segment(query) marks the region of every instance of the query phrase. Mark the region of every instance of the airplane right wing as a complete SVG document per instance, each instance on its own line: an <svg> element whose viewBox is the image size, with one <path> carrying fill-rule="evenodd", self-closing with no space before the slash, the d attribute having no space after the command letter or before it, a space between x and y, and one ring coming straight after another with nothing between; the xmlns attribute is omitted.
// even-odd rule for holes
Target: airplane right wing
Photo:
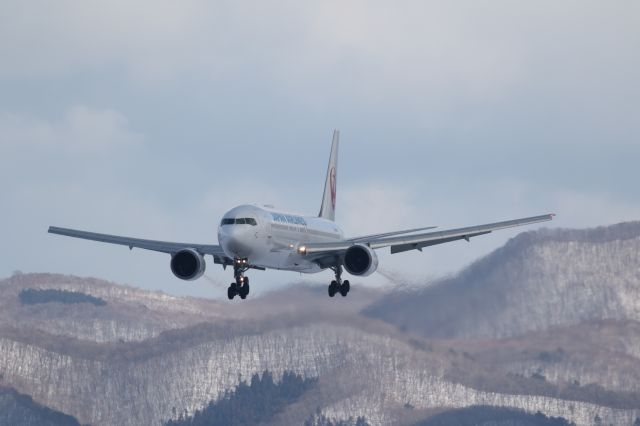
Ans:
<svg viewBox="0 0 640 426"><path fill-rule="evenodd" d="M325 265L343 255L346 250L356 244L363 244L375 249L389 247L392 254L413 250L421 250L425 247L464 239L468 241L473 237L487 234L497 230L543 222L552 220L555 215L551 214L537 216L481 225L448 230L409 235L377 236L361 239L349 240L333 243L319 243L303 245L298 248L298 252L316 259L320 265Z"/></svg>
<svg viewBox="0 0 640 426"><path fill-rule="evenodd" d="M76 238L126 246L130 249L137 248L171 254L172 255L184 249L192 248L202 255L212 255L215 263L226 265L232 264L233 260L228 258L220 246L215 245L184 243L151 240L97 233L65 228L51 226L48 230L49 233Z"/></svg>

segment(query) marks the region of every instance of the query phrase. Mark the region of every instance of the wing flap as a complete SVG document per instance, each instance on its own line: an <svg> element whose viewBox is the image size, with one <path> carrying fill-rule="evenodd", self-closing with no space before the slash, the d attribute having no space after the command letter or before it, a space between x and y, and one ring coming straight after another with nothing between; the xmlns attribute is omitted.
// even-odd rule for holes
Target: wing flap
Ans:
<svg viewBox="0 0 640 426"><path fill-rule="evenodd" d="M422 251L423 248L429 246L451 242L464 239L468 241L472 237L474 237L487 234L493 231L485 231L472 234L457 236L419 243L415 243L394 245L390 246L391 254L394 254L407 251L413 250L417 250Z"/></svg>

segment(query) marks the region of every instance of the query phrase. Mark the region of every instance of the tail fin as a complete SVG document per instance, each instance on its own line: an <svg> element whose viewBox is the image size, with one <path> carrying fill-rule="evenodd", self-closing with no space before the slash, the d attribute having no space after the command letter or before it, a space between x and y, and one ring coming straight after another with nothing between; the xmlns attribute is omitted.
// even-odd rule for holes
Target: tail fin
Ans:
<svg viewBox="0 0 640 426"><path fill-rule="evenodd" d="M319 215L319 217L334 221L335 219L335 215L337 180L338 153L339 143L339 130L334 130L332 145L331 150L324 191L322 203Z"/></svg>

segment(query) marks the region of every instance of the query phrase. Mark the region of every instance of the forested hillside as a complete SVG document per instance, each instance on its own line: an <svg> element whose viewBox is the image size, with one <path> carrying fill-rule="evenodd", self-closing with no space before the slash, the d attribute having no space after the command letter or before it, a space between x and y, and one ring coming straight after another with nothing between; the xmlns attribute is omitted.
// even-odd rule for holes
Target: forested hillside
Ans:
<svg viewBox="0 0 640 426"><path fill-rule="evenodd" d="M258 417L264 425L436 424L443 419L465 420L471 413L487 415L488 424L539 424L534 421L572 422L578 425L632 425L640 415L640 235L640 226L636 223L582 231L541 231L521 234L502 248L460 272L458 276L403 294L368 289L356 278L349 298L336 300L326 297L326 287L299 285L240 303L175 297L93 279L51 274L18 274L0 281L0 382L41 405L71 415L84 425L197 424L205 419L233 418L239 424L253 424Z"/></svg>
<svg viewBox="0 0 640 426"><path fill-rule="evenodd" d="M364 311L368 315L393 323L402 329L435 338L507 338L560 326L568 326L596 320L640 320L640 221L586 230L552 230L544 229L522 233L508 242L505 246L479 260L453 277L403 292L395 292Z"/></svg>

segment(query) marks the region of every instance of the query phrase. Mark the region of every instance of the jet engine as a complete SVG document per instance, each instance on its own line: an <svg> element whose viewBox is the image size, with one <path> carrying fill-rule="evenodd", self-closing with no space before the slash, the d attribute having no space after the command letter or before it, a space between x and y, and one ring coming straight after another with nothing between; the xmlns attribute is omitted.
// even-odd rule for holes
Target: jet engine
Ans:
<svg viewBox="0 0 640 426"><path fill-rule="evenodd" d="M369 276L377 270L378 264L378 259L374 250L365 245L358 244L350 247L347 250L344 257L344 267L350 274L358 276Z"/></svg>
<svg viewBox="0 0 640 426"><path fill-rule="evenodd" d="M206 267L206 263L204 257L194 249L184 249L173 254L170 264L173 274L178 278L188 281L196 280L204 274Z"/></svg>

